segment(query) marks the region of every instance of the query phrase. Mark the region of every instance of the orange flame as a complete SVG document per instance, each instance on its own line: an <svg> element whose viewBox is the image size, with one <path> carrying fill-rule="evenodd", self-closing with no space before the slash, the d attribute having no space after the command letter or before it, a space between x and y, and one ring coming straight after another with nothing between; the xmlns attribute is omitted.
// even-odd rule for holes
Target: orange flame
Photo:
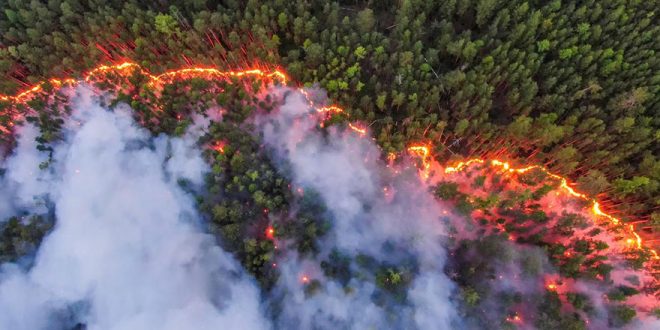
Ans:
<svg viewBox="0 0 660 330"><path fill-rule="evenodd" d="M397 157L395 153L391 152L387 154L387 158L388 162L392 162L396 160Z"/></svg>
<svg viewBox="0 0 660 330"><path fill-rule="evenodd" d="M353 124L349 122L348 125L349 128L358 133L361 135L365 135L367 131L366 128L362 128Z"/></svg>
<svg viewBox="0 0 660 330"><path fill-rule="evenodd" d="M82 81L89 82L100 75L112 72L125 76L137 71L149 78L148 85L152 86L165 81L169 81L187 77L190 78L196 77L209 78L225 78L251 76L264 79L270 79L285 84L289 81L286 74L279 70L269 71L264 71L260 69L255 69L231 71L221 71L215 68L205 68L199 67L187 68L165 72L159 75L153 75L145 70L138 64L131 62L124 62L124 63L113 65L101 65L84 75ZM56 87L61 87L64 85L75 85L80 83L81 81L71 78L64 79L51 79L41 82L30 88L14 96L0 95L0 100L5 101L13 101L19 103L26 101L42 90L44 85L50 84Z"/></svg>
<svg viewBox="0 0 660 330"><path fill-rule="evenodd" d="M425 145L413 145L408 147L408 151L413 154L421 157L422 163L422 170L420 170L420 175L426 180L429 176L431 164L429 160L430 150L429 146Z"/></svg>
<svg viewBox="0 0 660 330"><path fill-rule="evenodd" d="M275 231L275 230L272 226L268 226L265 232L267 238L270 239L274 239Z"/></svg>
<svg viewBox="0 0 660 330"><path fill-rule="evenodd" d="M521 323L522 321L522 320L521 316L517 313L513 314L515 315L510 315L506 317L506 321L512 323Z"/></svg>
<svg viewBox="0 0 660 330"><path fill-rule="evenodd" d="M536 165L520 168L512 168L509 163L498 160L490 160L490 164L494 166L498 166L502 168L502 170L514 173L524 173L534 169L540 170L550 177L560 181L560 189L562 189L570 195L591 202L592 204L592 213L597 216L606 218L612 225L618 225L622 222L617 218L600 210L600 203L596 200L583 193L578 192L572 188L566 178L551 172L542 166ZM467 161L460 162L453 166L445 167L445 173L453 173L464 170L466 168L470 165L476 163L485 163L486 161L482 159L475 158ZM641 238L636 232L633 225L629 225L628 228L629 233L632 237L627 240L631 244L635 244L638 249L643 249L643 243ZM655 260L660 260L660 257L654 249L649 248L649 250L653 255Z"/></svg>
<svg viewBox="0 0 660 330"><path fill-rule="evenodd" d="M445 169L445 173L448 173L447 174L461 171L474 163L484 163L484 160L480 159L471 159L465 162L460 162L453 166L447 167Z"/></svg>
<svg viewBox="0 0 660 330"><path fill-rule="evenodd" d="M324 106L326 107L321 107L317 109L318 112L329 113L344 113L344 111L342 108L335 106Z"/></svg>
<svg viewBox="0 0 660 330"><path fill-rule="evenodd" d="M220 153L224 153L224 150L226 143L222 141L219 141L214 144L210 146L211 149L216 151Z"/></svg>

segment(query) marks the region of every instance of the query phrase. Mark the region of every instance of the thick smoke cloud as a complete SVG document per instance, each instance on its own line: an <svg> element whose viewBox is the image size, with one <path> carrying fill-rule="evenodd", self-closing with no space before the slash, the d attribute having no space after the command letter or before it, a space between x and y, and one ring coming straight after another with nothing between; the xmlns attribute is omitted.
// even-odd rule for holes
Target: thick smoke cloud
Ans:
<svg viewBox="0 0 660 330"><path fill-rule="evenodd" d="M0 181L0 196L0 222L4 220L15 213L17 209L23 206L37 207L39 198L46 194L49 186L50 174L47 172L39 170L39 164L47 160L49 156L44 152L39 152L36 147L35 139L39 134L38 129L31 125L25 125L21 130L18 140L18 144L15 150L15 154L6 161L4 165L6 169L5 173Z"/></svg>
<svg viewBox="0 0 660 330"><path fill-rule="evenodd" d="M315 260L291 255L285 261L278 264L282 272L278 289L281 294L278 298L283 310L278 324L285 327L295 324L297 328L400 328L441 329L454 328L457 324L456 307L449 301L455 285L443 273L446 256L443 246L444 230L439 218L441 208L418 178L414 169L401 168L402 173L392 176L392 171L379 159L380 151L373 141L349 130L333 127L324 132L318 129L319 117L299 91L280 90L285 103L277 111L259 116L255 120L260 135L279 158L282 169L291 173L294 184L317 191L329 210L332 220L332 229L321 247L322 251ZM329 255L333 248L353 258L361 254L369 255L379 260L396 263L412 260L415 275L406 292L406 302L392 306L387 303L375 303L376 290L373 279L352 279L348 284L349 292L340 284L324 277L318 262ZM320 280L323 288L316 294L306 296L300 274Z"/></svg>
<svg viewBox="0 0 660 330"><path fill-rule="evenodd" d="M96 103L88 90L79 87L74 113L67 122L66 141L55 146L54 162L48 170L39 170L38 165L48 157L36 151L34 139L38 131L30 126L22 127L17 149L5 162L0 213L4 216L18 209L40 212L34 208L43 207L33 196L46 196L53 204L57 221L53 230L44 240L29 271L10 263L0 267L0 329L43 329L69 327L79 323L87 324L89 329L260 329L269 327L261 311L258 288L243 272L233 258L218 247L211 236L201 231L193 200L177 183L181 178L199 186L207 168L195 144L196 136L192 132L182 139L162 137L151 139L146 131L136 127L128 109L105 110Z"/></svg>
<svg viewBox="0 0 660 330"><path fill-rule="evenodd" d="M186 190L202 187L207 168L196 142L210 122L208 117L193 117L195 124L183 138L152 137L132 121L130 109L121 107L111 112L100 107L92 92L79 87L73 115L66 120L65 141L54 146L53 161L46 169L40 169L49 156L37 150L38 129L28 124L22 127L13 154L3 162L0 178L0 222L13 214L54 212L57 221L53 232L45 238L32 263L0 265L0 329L61 329L84 323L89 329L208 329L223 328L342 329L385 328L430 329L474 328L473 320L460 318L454 301L456 286L445 274L447 221L459 228L466 222L433 197L412 166L386 165L381 159L381 151L371 139L339 125L320 130L321 116L300 91L276 89L284 104L269 114L262 113L253 118L257 133L274 156L281 172L291 177L293 185L319 193L333 226L321 240L318 254L299 256L287 242L276 242L283 250L273 264L281 274L272 291L261 292L228 252L222 251L211 236L203 232L192 196ZM497 292L545 292L545 286L534 276L553 273L544 252L507 243L507 263L494 263L499 280L489 285ZM401 264L408 278L403 292L385 292L374 273L384 267L397 270ZM351 260L349 282L327 276L321 264L337 251ZM521 266L527 258L539 260L538 275L525 277ZM590 321L593 328L607 328L605 305L595 305L599 317ZM604 292L578 281L573 286L598 301ZM499 301L484 299L484 315L498 308ZM655 328L657 321L643 320L631 325L640 328ZM362 256L371 257L370 266L356 265ZM492 313L493 325L501 321L501 313ZM534 306L521 304L516 309L522 312ZM548 203L547 210L567 207ZM614 271L613 276L622 278L630 274ZM187 182L185 191L180 185L182 180Z"/></svg>

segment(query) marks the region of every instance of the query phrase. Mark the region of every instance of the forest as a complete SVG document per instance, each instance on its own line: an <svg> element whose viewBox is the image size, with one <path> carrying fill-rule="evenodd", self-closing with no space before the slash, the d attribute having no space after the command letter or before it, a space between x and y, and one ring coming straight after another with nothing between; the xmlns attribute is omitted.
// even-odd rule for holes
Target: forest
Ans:
<svg viewBox="0 0 660 330"><path fill-rule="evenodd" d="M197 207L221 246L232 253L266 293L274 292L281 275L274 262L285 254L275 243L281 240L300 255L318 259L324 277L340 283L347 293L356 280L374 282L374 302L391 313L400 305L410 304L409 289L421 272L419 262L404 248L389 261L366 253L354 255L337 247L329 254L321 253L334 221L318 190L294 185L291 171L278 169L273 151L265 148L248 120L258 109L269 112L284 103L277 95L256 96L267 83L320 89L345 112L331 115L326 122L335 126L355 122L368 129L384 155L405 153L410 144L430 145L433 159L442 165L470 158L503 159L516 165L537 164L576 183L574 188L601 202L601 207L624 222L621 226L603 229L589 224L582 210L590 206L576 201L567 202L579 212L549 210L549 196L560 184L542 174L503 178L485 165L432 186L436 200L452 204L457 215L467 218L468 230L448 221L450 258L444 270L458 285L459 312L475 328L496 324L503 328L516 328L526 304L533 310L533 327L544 329L584 329L597 308L588 293L571 287L573 281L583 280L603 284L609 327L626 326L640 310L625 300L641 293L657 297L658 264L650 272L656 280L651 285L631 276L624 281L610 275L620 267L640 271L653 258L648 249L625 251L623 261L607 254L625 239L617 236L613 244L602 232L619 235L623 227L636 229L648 247L660 248L660 56L660 28L655 17L658 2L634 0L534 1L471 0L295 1L229 1L6 0L0 20L0 95L15 95L48 78L82 78L100 64L137 63L141 69L126 75L107 72L88 82L111 95L104 100L111 109L129 103L137 121L153 134L183 136L192 123L191 115L216 107L230 109L198 142L210 167L203 194L181 181L181 188L195 194ZM16 114L28 108L36 111L24 120L40 127L39 149L52 154L40 167L50 167L54 145L62 141L63 118L70 112L67 96L48 84L27 105L0 100L0 143L9 149L16 144L11 134ZM47 212L12 217L0 224L0 262L14 262L34 253L55 222L52 208L46 200ZM255 68L285 71L291 81L262 81L252 78L209 80L194 78L166 83L158 90L149 85L147 72L158 74L193 66L235 70ZM546 282L549 269L556 269L557 281L540 293L500 287L493 282L506 263L520 265L525 280ZM305 280L305 296L313 296L324 290L325 282ZM660 317L658 307L642 312ZM492 313L479 312L496 304Z"/></svg>
<svg viewBox="0 0 660 330"><path fill-rule="evenodd" d="M386 152L403 150L409 141L432 141L437 159L478 155L493 155L542 164L575 180L583 191L606 198L609 206L653 236L660 223L658 140L659 78L658 25L654 23L654 1L499 1L495 0L425 1L269 1L160 1L149 4L138 1L49 1L7 1L0 25L0 67L5 77L0 88L5 94L46 77L77 75L101 63L133 59L154 73L196 63L231 68L249 67L255 64L284 68L298 82L322 87L356 119L362 120L370 127Z"/></svg>

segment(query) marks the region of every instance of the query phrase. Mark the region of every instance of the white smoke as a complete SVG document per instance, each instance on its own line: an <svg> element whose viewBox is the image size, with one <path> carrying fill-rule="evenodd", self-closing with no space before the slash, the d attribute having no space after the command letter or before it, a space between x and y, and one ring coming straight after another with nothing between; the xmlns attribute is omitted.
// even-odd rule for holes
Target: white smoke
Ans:
<svg viewBox="0 0 660 330"><path fill-rule="evenodd" d="M47 193L50 177L50 173L39 170L39 164L47 160L49 156L44 152L39 152L36 147L35 139L39 134L39 130L27 123L21 130L17 138L18 144L14 155L6 160L4 167L6 167L6 171L0 183L0 221L3 221L15 213L17 208L26 206L32 208L36 208L39 203L40 197Z"/></svg>
<svg viewBox="0 0 660 330"><path fill-rule="evenodd" d="M457 321L455 307L449 300L455 285L442 273L446 258L443 242L445 235L443 226L439 219L441 207L433 198L425 185L418 180L414 171L391 177L390 171L379 158L380 151L373 141L349 130L333 127L324 132L318 129L319 119L300 92L280 89L285 103L275 112L258 116L255 122L264 140L282 161L282 167L290 170L294 184L317 191L332 215L332 228L322 245L321 258L327 256L334 247L352 257L363 253L384 261L395 261L412 254L419 266L407 293L407 302L396 306L394 310L374 302L373 296L376 290L373 279L361 280L354 278L348 283L349 290L325 278L318 266L318 260L302 259L290 254L286 260L278 264L282 272L278 288L283 309L280 323L298 328L397 328L442 329L453 328ZM323 286L319 293L306 296L300 278L301 274L320 280ZM386 251L384 245L394 246L394 251Z"/></svg>
<svg viewBox="0 0 660 330"><path fill-rule="evenodd" d="M48 170L40 171L38 165L48 157L35 150L36 130L28 126L23 128L14 154L7 159L0 209L0 216L18 207L34 210L33 196L47 194L55 207L56 225L38 250L33 267L27 271L9 263L0 267L0 329L47 329L84 323L91 329L260 329L269 327L261 311L258 288L243 272L233 258L217 246L211 236L201 232L193 199L180 188L177 182L181 178L200 186L207 167L194 143L197 137L192 133L182 139L163 137L151 140L147 131L136 127L127 108L118 108L112 113L100 107L84 88L79 88L72 118L68 120L65 141L55 146L54 162Z"/></svg>

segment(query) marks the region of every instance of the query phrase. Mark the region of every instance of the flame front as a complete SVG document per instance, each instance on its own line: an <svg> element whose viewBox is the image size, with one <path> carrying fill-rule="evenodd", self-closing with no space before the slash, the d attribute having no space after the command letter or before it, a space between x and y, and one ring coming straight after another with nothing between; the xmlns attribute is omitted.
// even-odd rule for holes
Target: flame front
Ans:
<svg viewBox="0 0 660 330"><path fill-rule="evenodd" d="M409 152L420 157L422 162L422 169L419 174L425 179L429 178L430 172L431 163L429 159L430 153L430 147L426 145L413 145L408 148Z"/></svg>
<svg viewBox="0 0 660 330"><path fill-rule="evenodd" d="M287 84L289 80L288 76L282 71L276 70L269 71L256 68L245 70L222 71L216 68L194 67L168 71L158 75L154 75L145 70L138 64L131 62L125 62L114 65L101 65L84 75L82 81L87 82L92 81L95 77L112 72L123 76L127 76L137 70L149 79L148 85L153 86L172 81L194 78L216 79L248 76ZM448 174L461 171L473 164L481 164L489 162L491 165L500 167L505 171L519 173L524 173L533 169L541 170L549 176L560 181L560 188L572 196L592 202L592 213L597 216L606 218L610 223L617 225L621 223L619 219L602 211L599 202L573 189L566 178L550 172L546 168L537 165L520 168L513 168L509 163L495 159L488 161L478 158L473 158L444 168L444 172ZM69 77L64 79L51 79L41 82L30 88L14 96L0 95L0 101L6 101L24 104L42 90L47 83L58 88L67 85L78 85L81 81ZM408 152L421 158L422 164L420 175L425 179L429 178L431 165L431 149L429 145L412 145L408 148ZM334 105L330 106L316 107L306 91L300 88L300 92L304 95L311 107L315 108L319 113L340 113L348 116L349 114L339 107ZM632 224L628 228L630 238L626 241L640 249L644 246L642 240L635 231ZM349 122L348 127L362 136L366 135L366 129ZM0 130L7 134L11 133L14 122L10 121L7 128L0 125ZM21 115L9 112L1 115L7 115L14 120L19 119ZM212 148L219 152L224 152L224 146L219 143ZM660 259L657 252L653 249L649 249L655 259Z"/></svg>
<svg viewBox="0 0 660 330"><path fill-rule="evenodd" d="M553 173L543 167L538 165L534 165L521 168L514 168L507 162L495 159L488 161L478 158L475 158L459 162L452 166L445 167L444 172L447 174L455 173L464 170L473 164L478 164L489 163L493 166L499 167L504 171L521 174L535 169L540 170L548 176L561 182L559 188L567 193L571 196L588 201L592 203L591 212L596 216L606 218L612 225L619 225L621 220L613 216L602 211L600 207L600 203L596 200L583 193L578 192L572 188L567 178L561 176ZM418 145L414 145L408 148L409 152L421 156L424 164L423 166L426 171L431 165L428 159L428 147ZM627 228L630 236L627 240L628 244L634 245L639 249L643 249L643 242L640 236L635 230L633 225L629 225ZM660 260L660 257L655 249L648 249L653 255L653 259Z"/></svg>

